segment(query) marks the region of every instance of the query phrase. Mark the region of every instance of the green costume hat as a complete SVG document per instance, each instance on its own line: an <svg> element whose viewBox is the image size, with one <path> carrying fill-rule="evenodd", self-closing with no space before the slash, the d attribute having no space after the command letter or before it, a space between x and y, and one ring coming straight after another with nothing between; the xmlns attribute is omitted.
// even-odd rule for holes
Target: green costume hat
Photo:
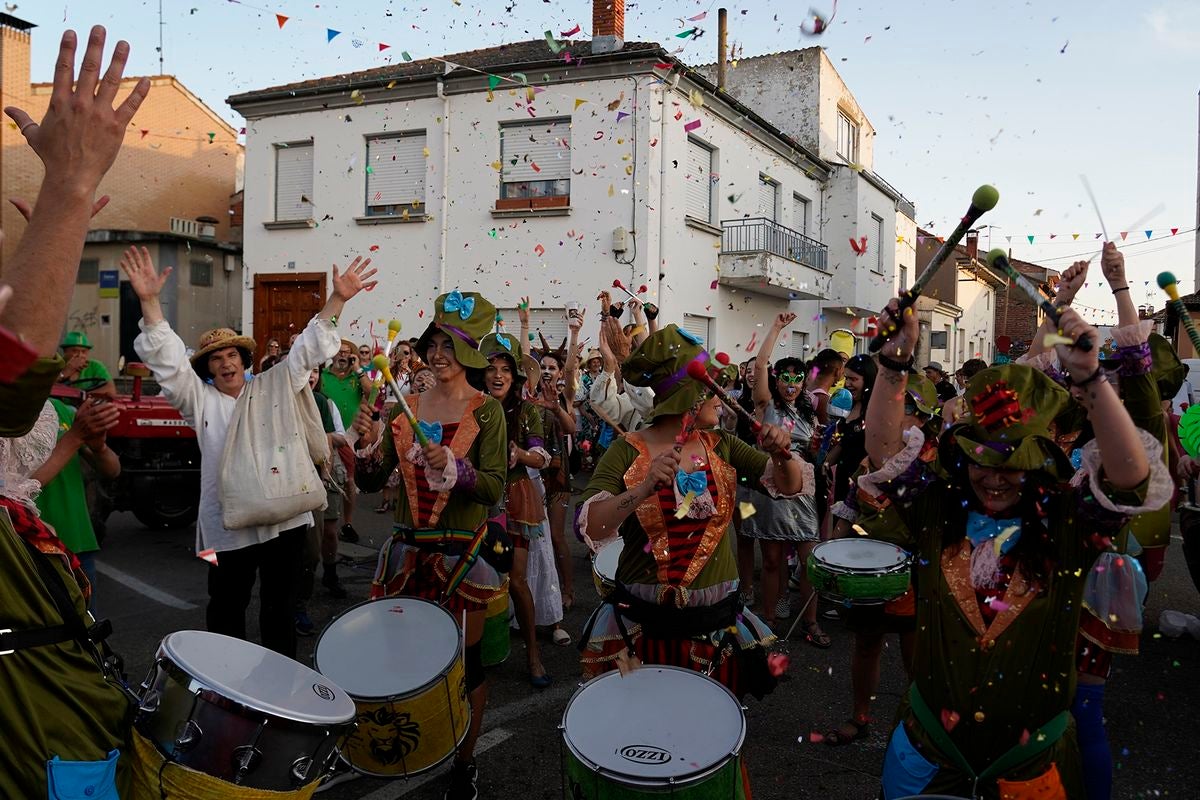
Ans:
<svg viewBox="0 0 1200 800"><path fill-rule="evenodd" d="M704 386L687 375L687 366L693 361L700 361L712 372L717 367L697 337L672 323L644 340L622 365L622 376L625 382L631 385L651 388L655 392L654 406L644 420L648 424L661 415L679 415L691 410L702 400L708 391Z"/></svg>
<svg viewBox="0 0 1200 800"><path fill-rule="evenodd" d="M484 369L488 366L487 360L478 349L480 342L495 325L496 311L494 305L477 293L462 293L456 290L436 297L434 318L417 343L418 354L424 358L432 335L438 331L446 333L453 343L456 359L465 367Z"/></svg>
<svg viewBox="0 0 1200 800"><path fill-rule="evenodd" d="M921 413L933 416L939 414L939 406L937 393L934 384L927 378L922 375L909 374L905 393Z"/></svg>
<svg viewBox="0 0 1200 800"><path fill-rule="evenodd" d="M479 344L479 351L488 360L496 356L507 356L513 360L516 374L522 378L527 377L523 362L523 351L518 337L504 332L494 332L486 335Z"/></svg>
<svg viewBox="0 0 1200 800"><path fill-rule="evenodd" d="M1187 369L1168 340L1156 333L1150 333L1149 340L1152 361L1151 376L1155 379L1161 399L1172 399L1180 390L1187 375ZM1102 364L1110 371L1116 371L1121 363L1120 359L1107 359L1102 359Z"/></svg>
<svg viewBox="0 0 1200 800"><path fill-rule="evenodd" d="M965 416L943 436L940 446L943 462L950 463L953 459L953 448L957 445L970 461L980 466L1016 470L1045 470L1061 477L1070 476L1072 469L1064 453L1054 442L1050 424L1069 405L1070 397L1065 390L1040 371L1023 365L1009 364L980 371L968 384L964 397Z"/></svg>
<svg viewBox="0 0 1200 800"><path fill-rule="evenodd" d="M70 331L65 335L59 347L63 349L70 347L83 347L90 350L93 346L84 331Z"/></svg>

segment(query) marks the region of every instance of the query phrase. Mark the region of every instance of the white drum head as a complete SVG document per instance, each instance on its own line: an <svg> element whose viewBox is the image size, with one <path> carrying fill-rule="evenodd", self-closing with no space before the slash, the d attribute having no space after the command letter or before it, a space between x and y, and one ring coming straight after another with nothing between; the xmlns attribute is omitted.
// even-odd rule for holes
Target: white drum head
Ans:
<svg viewBox="0 0 1200 800"><path fill-rule="evenodd" d="M890 572L904 565L909 555L901 548L893 544L877 540L861 538L845 538L827 541L817 545L812 554L816 560L840 572L855 573L871 573Z"/></svg>
<svg viewBox="0 0 1200 800"><path fill-rule="evenodd" d="M563 717L565 743L580 761L615 778L618 782L653 785L683 780L709 772L740 751L745 733L745 721L740 703L723 685L697 672L670 666L644 666L623 677L615 670L590 680L573 695Z"/></svg>
<svg viewBox="0 0 1200 800"><path fill-rule="evenodd" d="M352 696L358 699L386 699L418 690L446 672L460 651L461 632L452 615L435 603L415 598L383 598L356 605L330 623L321 634L314 653L314 664L321 673L336 681Z"/></svg>
<svg viewBox="0 0 1200 800"><path fill-rule="evenodd" d="M605 546L596 554L593 567L597 575L611 583L615 583L618 565L623 548L623 541L620 537Z"/></svg>
<svg viewBox="0 0 1200 800"><path fill-rule="evenodd" d="M186 630L169 634L162 643L158 652L206 688L247 707L288 719L322 725L341 724L352 720L356 714L354 702L343 689L324 676L291 659L255 644L216 633Z"/></svg>

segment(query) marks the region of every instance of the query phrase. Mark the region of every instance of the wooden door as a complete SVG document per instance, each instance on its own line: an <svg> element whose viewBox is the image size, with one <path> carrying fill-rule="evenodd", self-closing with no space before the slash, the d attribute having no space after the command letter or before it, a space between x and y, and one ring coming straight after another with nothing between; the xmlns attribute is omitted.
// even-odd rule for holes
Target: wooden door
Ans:
<svg viewBox="0 0 1200 800"><path fill-rule="evenodd" d="M293 273L289 274L259 274L255 276L253 332L257 345L255 364L264 356L267 341L272 338L278 340L285 350L292 335L300 332L325 304L326 292L326 276L322 273Z"/></svg>

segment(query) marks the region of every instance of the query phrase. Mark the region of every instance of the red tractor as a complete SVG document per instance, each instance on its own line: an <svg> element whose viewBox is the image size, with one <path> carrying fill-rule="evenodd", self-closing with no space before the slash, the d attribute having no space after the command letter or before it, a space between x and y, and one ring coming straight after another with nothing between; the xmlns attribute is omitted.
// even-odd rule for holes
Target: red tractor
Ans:
<svg viewBox="0 0 1200 800"><path fill-rule="evenodd" d="M131 511L142 524L155 529L185 527L194 522L198 512L200 488L200 455L195 432L163 397L143 395L143 379L151 376L150 370L141 363L128 363L123 373L133 378L131 394L115 397L121 411L119 423L107 436L107 445L119 455L122 467L121 475L113 481L93 482L96 492L89 492L93 520L98 534L102 534L104 522L112 511ZM65 402L77 401L85 392L98 387L86 380L57 386L52 394Z"/></svg>

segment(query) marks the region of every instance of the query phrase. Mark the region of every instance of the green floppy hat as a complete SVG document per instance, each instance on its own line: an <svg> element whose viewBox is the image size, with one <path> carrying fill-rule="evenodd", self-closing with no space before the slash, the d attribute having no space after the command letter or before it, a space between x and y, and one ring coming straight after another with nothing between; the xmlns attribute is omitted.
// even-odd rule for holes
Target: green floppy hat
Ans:
<svg viewBox="0 0 1200 800"><path fill-rule="evenodd" d="M943 435L940 447L943 460L952 460L954 446L979 466L1016 470L1045 470L1061 477L1070 476L1071 468L1066 456L1054 441L1050 425L1071 401L1068 392L1041 372L1023 365L1009 364L983 370L970 380L964 396L965 417Z"/></svg>
<svg viewBox="0 0 1200 800"><path fill-rule="evenodd" d="M68 347L83 347L89 350L94 348L85 332L81 331L70 331L65 335L61 344L60 348L64 349Z"/></svg>
<svg viewBox="0 0 1200 800"><path fill-rule="evenodd" d="M907 379L906 394L920 412L932 416L939 414L938 396L934 384L925 376L917 374L909 374Z"/></svg>
<svg viewBox="0 0 1200 800"><path fill-rule="evenodd" d="M679 415L691 410L702 401L708 393L707 388L687 375L687 366L694 361L701 361L711 373L720 366L714 362L697 337L673 324L669 324L644 340L622 365L622 376L625 382L631 385L651 388L655 392L654 406L644 420L648 424L661 415Z"/></svg>
<svg viewBox="0 0 1200 800"><path fill-rule="evenodd" d="M477 293L462 293L456 290L436 297L433 320L418 340L417 345L418 354L424 357L433 333L440 331L447 334L453 343L456 359L465 367L484 369L488 366L487 358L478 350L481 341L492 329L495 323L496 310L493 304Z"/></svg>
<svg viewBox="0 0 1200 800"><path fill-rule="evenodd" d="M523 363L523 351L518 337L504 332L494 332L486 335L480 342L479 351L488 360L497 356L506 356L512 359L515 365L515 372L519 377L526 378L526 372Z"/></svg>

